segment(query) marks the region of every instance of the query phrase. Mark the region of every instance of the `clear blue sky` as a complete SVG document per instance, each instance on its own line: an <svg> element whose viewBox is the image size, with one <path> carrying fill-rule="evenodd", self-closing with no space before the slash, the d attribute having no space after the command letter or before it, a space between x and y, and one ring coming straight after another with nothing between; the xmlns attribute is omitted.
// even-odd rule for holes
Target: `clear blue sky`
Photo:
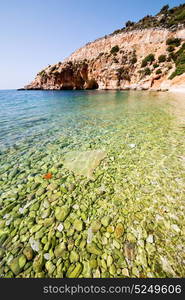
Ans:
<svg viewBox="0 0 185 300"><path fill-rule="evenodd" d="M7 89L23 87L25 84L29 83L40 70L48 65L61 61L75 50L88 42L112 32L115 30L123 27L125 22L129 19L136 21L148 14L156 14L164 4L169 4L171 8L185 2L181 0L80 0L2 0L0 3L0 89Z"/></svg>

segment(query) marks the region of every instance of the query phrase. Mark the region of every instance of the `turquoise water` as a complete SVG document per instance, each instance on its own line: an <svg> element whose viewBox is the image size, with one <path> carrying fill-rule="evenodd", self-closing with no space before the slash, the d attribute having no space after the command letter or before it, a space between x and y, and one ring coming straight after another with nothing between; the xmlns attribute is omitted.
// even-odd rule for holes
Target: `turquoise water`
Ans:
<svg viewBox="0 0 185 300"><path fill-rule="evenodd" d="M1 273L8 277L68 277L71 264L78 268L75 277L166 277L185 276L184 258L184 232L185 159L184 126L185 122L184 96L167 93L124 91L0 91L0 241L0 256L3 262L0 266ZM30 246L30 237L40 244L39 249L33 251L33 257L25 267L15 269L10 262L22 255L25 247ZM49 254L50 265L47 264L48 258L43 261L40 268L35 267L34 260L40 255ZM57 247L65 241L66 249L58 260ZM93 225L95 227L92 238L93 247L88 247L89 231ZM69 207L68 215L63 219L59 214L60 209L64 210ZM93 173L92 178L85 177L89 167ZM63 228L62 232L56 230L61 223ZM47 179L42 176L49 173L52 177ZM72 249L79 254L70 256ZM55 238L51 244L51 231ZM84 171L80 177L79 167Z"/></svg>
<svg viewBox="0 0 185 300"><path fill-rule="evenodd" d="M139 123L139 115L143 116L149 112L148 119L156 113L160 113L164 105L170 103L169 96L163 94L135 92L75 91L14 91L0 91L0 126L1 130L0 135L0 142L1 150L7 147L26 142L33 143L41 141L46 142L59 138L61 134L82 137L81 134L86 136L86 130L91 134L87 137L87 141L97 134L103 135L104 133L113 132L116 128L113 122L121 122L127 126L126 122L129 121L129 117L134 113L134 119L137 115ZM169 108L167 105L164 110L164 114L169 112ZM159 99L161 100L159 105Z"/></svg>
<svg viewBox="0 0 185 300"><path fill-rule="evenodd" d="M72 91L61 92L29 91L24 92L12 91L0 91L0 98L1 109L0 116L0 123L1 127L0 140L2 147L10 145L10 146L20 142L31 141L38 141L40 135L40 139L45 142L57 138L62 134L71 135L81 133L83 127L86 128L92 122L98 126L104 124L113 118L116 112L115 120L120 113L119 110L124 106L124 102L127 101L127 94L96 92L90 92L80 91L76 92ZM102 129L98 128L101 134Z"/></svg>

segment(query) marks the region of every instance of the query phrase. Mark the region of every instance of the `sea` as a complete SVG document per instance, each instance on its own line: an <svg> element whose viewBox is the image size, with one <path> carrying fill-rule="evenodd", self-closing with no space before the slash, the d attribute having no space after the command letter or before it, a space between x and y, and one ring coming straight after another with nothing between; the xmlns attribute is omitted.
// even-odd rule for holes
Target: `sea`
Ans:
<svg viewBox="0 0 185 300"><path fill-rule="evenodd" d="M14 233L14 220L22 218L28 223L27 235L19 237L19 228L15 237L26 245L29 240L29 224L41 224L46 215L43 216L43 210L47 209L47 218L57 215L55 207L69 206L71 210L69 217L69 224L73 224L73 220L77 217L79 227L58 233L60 239L64 234L66 242L71 233L75 240L80 233L82 238L87 235L92 220L100 221L106 216L110 216L95 239L101 250L105 247L110 254L129 245L142 252L148 259L141 263L138 258L137 263L128 263L132 257L125 261L125 265L131 277L185 276L183 264L184 251L183 246L185 182L185 95L166 92L138 91L30 91L0 90L0 215L2 220L6 219L6 230ZM105 271L97 271L100 276L118 276L122 271L121 262L115 258L115 275ZM115 242L114 230L119 223L124 230L124 236ZM38 208L29 208L29 201L36 201ZM106 223L112 226L106 234ZM60 230L66 225L61 223ZM14 208L11 213L10 206Z"/></svg>

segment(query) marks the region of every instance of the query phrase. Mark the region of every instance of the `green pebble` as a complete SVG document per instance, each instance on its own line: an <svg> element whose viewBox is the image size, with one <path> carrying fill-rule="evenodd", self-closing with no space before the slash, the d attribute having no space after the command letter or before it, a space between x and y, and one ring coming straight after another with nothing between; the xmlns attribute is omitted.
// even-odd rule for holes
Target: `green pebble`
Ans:
<svg viewBox="0 0 185 300"><path fill-rule="evenodd" d="M107 266L110 267L112 265L113 261L113 260L112 256L109 255L107 259Z"/></svg>
<svg viewBox="0 0 185 300"><path fill-rule="evenodd" d="M95 233L99 231L101 227L101 223L98 221L94 220L91 225L92 232Z"/></svg>
<svg viewBox="0 0 185 300"><path fill-rule="evenodd" d="M67 231L71 226L71 223L70 222L66 220L64 223L64 227Z"/></svg>
<svg viewBox="0 0 185 300"><path fill-rule="evenodd" d="M54 253L57 258L60 257L62 257L62 255L66 248L65 243L61 243L55 247Z"/></svg>
<svg viewBox="0 0 185 300"><path fill-rule="evenodd" d="M19 265L21 269L25 266L26 262L26 256L25 255L21 255L19 258Z"/></svg>
<svg viewBox="0 0 185 300"><path fill-rule="evenodd" d="M78 278L81 273L83 268L81 263L77 263L76 267L74 268L72 272L69 273L68 278Z"/></svg>
<svg viewBox="0 0 185 300"><path fill-rule="evenodd" d="M110 224L111 220L112 219L108 216L104 216L101 220L102 225L105 227L106 227Z"/></svg>
<svg viewBox="0 0 185 300"><path fill-rule="evenodd" d="M75 220L73 225L75 230L80 231L82 231L83 227L83 222L81 220L77 219Z"/></svg>
<svg viewBox="0 0 185 300"><path fill-rule="evenodd" d="M55 210L55 216L58 221L64 221L66 219L70 212L70 208L67 206L63 206L61 207L57 206Z"/></svg>
<svg viewBox="0 0 185 300"><path fill-rule="evenodd" d="M42 244L44 244L44 246L47 242L48 241L46 236L44 236L41 240Z"/></svg>
<svg viewBox="0 0 185 300"><path fill-rule="evenodd" d="M91 259L89 262L89 264L92 269L97 267L97 260L95 259Z"/></svg>
<svg viewBox="0 0 185 300"><path fill-rule="evenodd" d="M73 263L80 261L79 260L79 254L75 251L71 251L69 258L70 258L70 262Z"/></svg>
<svg viewBox="0 0 185 300"><path fill-rule="evenodd" d="M112 264L109 269L109 271L111 275L115 275L116 273L116 268L114 264Z"/></svg>
<svg viewBox="0 0 185 300"><path fill-rule="evenodd" d="M38 189L38 191L36 193L37 196L40 196L45 193L46 189L42 188Z"/></svg>
<svg viewBox="0 0 185 300"><path fill-rule="evenodd" d="M33 251L31 247L26 247L23 251L23 253L27 259L28 260L32 260L33 256Z"/></svg>
<svg viewBox="0 0 185 300"><path fill-rule="evenodd" d="M87 250L87 252L92 253L90 254L101 255L102 253L102 252L97 246L95 243L90 243L92 244L87 244L87 248L86 246Z"/></svg>
<svg viewBox="0 0 185 300"><path fill-rule="evenodd" d="M39 231L42 226L43 225L39 224L34 226L30 229L30 233L32 234L38 231Z"/></svg>
<svg viewBox="0 0 185 300"><path fill-rule="evenodd" d="M40 254L36 256L33 262L33 269L36 273L41 272L44 264L44 261L43 254Z"/></svg>
<svg viewBox="0 0 185 300"><path fill-rule="evenodd" d="M135 237L132 233L128 233L127 236L127 240L132 243L135 243L136 242L136 238Z"/></svg>
<svg viewBox="0 0 185 300"><path fill-rule="evenodd" d="M116 240L113 240L113 245L116 249L120 249L121 246L120 245Z"/></svg>
<svg viewBox="0 0 185 300"><path fill-rule="evenodd" d="M52 217L50 218L48 218L44 220L44 227L47 227L53 224L54 220L54 218Z"/></svg>
<svg viewBox="0 0 185 300"><path fill-rule="evenodd" d="M1 259L4 255L5 254L5 250L2 248L0 248L0 257Z"/></svg>
<svg viewBox="0 0 185 300"><path fill-rule="evenodd" d="M45 265L46 269L50 275L51 274L52 274L56 268L54 264L50 261L47 261Z"/></svg>
<svg viewBox="0 0 185 300"><path fill-rule="evenodd" d="M18 257L14 258L14 259L10 261L9 266L12 272L16 275L18 275L21 271L21 269L19 263L19 257Z"/></svg>
<svg viewBox="0 0 185 300"><path fill-rule="evenodd" d="M115 232L114 233L116 238L118 239L122 236L124 232L124 228L122 224L120 223L118 224L117 225L115 229Z"/></svg>

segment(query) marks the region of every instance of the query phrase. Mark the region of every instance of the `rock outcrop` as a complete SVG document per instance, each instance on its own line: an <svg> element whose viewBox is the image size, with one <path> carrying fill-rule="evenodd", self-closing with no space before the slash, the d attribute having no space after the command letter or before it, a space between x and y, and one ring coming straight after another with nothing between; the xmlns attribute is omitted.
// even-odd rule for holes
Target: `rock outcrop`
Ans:
<svg viewBox="0 0 185 300"><path fill-rule="evenodd" d="M25 89L63 90L70 89L108 89L167 90L181 91L185 89L185 30L182 23L174 28L153 28L124 30L120 32L106 36L86 45L75 52L62 63L60 62L54 65L50 66L39 72L33 82L26 86ZM181 56L180 66L179 64L179 56ZM157 18L161 18L161 14Z"/></svg>

